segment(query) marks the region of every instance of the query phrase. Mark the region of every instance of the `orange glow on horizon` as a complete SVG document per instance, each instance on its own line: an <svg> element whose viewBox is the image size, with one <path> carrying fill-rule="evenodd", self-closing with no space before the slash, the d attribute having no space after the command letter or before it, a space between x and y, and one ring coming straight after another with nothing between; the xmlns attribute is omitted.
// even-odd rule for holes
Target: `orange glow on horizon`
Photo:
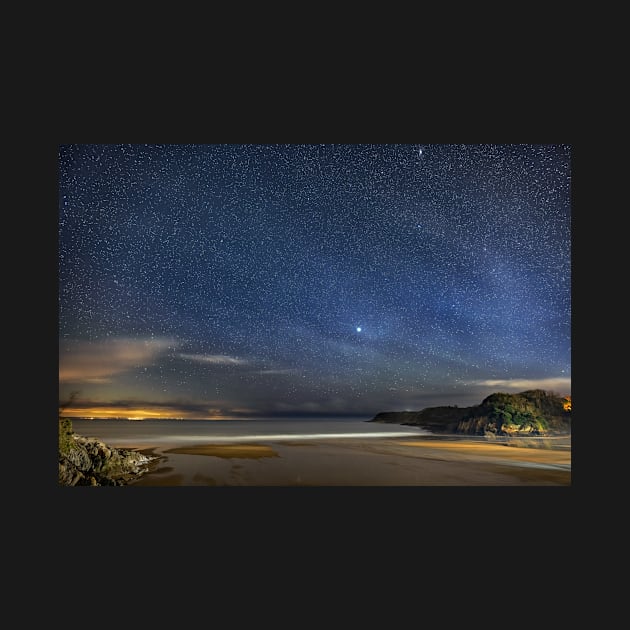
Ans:
<svg viewBox="0 0 630 630"><path fill-rule="evenodd" d="M120 418L131 420L158 419L196 419L211 420L230 419L215 410L208 410L208 415L202 416L178 409L164 409L105 407L72 407L71 409L67 409L60 413L60 417L75 418L107 419Z"/></svg>

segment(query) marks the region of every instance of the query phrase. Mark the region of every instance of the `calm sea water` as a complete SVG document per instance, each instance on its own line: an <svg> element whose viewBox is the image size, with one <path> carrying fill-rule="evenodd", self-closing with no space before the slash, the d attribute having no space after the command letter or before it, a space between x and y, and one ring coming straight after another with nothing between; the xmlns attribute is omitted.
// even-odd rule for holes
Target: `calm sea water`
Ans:
<svg viewBox="0 0 630 630"><path fill-rule="evenodd" d="M360 438L381 438L431 435L429 431L416 427L368 422L355 419L301 419L220 420L153 420L131 421L123 419L92 420L72 419L73 430L84 437L95 437L112 446L119 447L130 446L145 448L153 446L251 442L278 442L291 440Z"/></svg>

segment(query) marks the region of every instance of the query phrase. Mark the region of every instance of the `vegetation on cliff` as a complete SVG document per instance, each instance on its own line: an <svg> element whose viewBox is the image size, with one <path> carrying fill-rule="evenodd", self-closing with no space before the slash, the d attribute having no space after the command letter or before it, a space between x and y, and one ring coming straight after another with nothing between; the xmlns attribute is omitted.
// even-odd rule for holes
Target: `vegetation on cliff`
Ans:
<svg viewBox="0 0 630 630"><path fill-rule="evenodd" d="M74 434L72 423L70 419L64 418L59 418L59 453L60 457L67 457L75 446L76 443L73 436Z"/></svg>
<svg viewBox="0 0 630 630"><path fill-rule="evenodd" d="M538 436L571 432L571 398L542 390L528 390L517 394L495 393L484 399L480 405L462 408L454 407L433 407L414 412L393 412L379 413L370 421L420 426L436 433L453 433L475 435L531 435Z"/></svg>

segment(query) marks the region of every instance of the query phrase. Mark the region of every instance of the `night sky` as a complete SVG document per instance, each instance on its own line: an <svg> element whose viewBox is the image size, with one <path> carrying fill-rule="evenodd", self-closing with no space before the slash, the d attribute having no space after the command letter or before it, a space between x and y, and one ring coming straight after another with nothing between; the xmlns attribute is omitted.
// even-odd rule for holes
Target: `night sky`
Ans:
<svg viewBox="0 0 630 630"><path fill-rule="evenodd" d="M417 410L436 405L475 405L492 392L517 392L536 387L567 396L571 383L571 151L569 145L354 144L80 145L59 146L59 402L77 394L66 415L107 417L232 418L321 416L370 418L380 411Z"/></svg>

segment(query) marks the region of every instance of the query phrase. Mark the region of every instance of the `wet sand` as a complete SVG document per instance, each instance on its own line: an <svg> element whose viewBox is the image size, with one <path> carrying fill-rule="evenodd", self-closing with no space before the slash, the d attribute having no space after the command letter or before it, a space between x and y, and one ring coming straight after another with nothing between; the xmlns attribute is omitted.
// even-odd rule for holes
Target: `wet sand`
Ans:
<svg viewBox="0 0 630 630"><path fill-rule="evenodd" d="M129 485L140 486L466 486L571 485L571 457L570 438L563 440L523 441L524 446L488 441L481 438L437 438L432 436L428 439L332 439L309 442L272 442L256 444L198 444L173 448L156 447L142 451L160 457L150 471Z"/></svg>
<svg viewBox="0 0 630 630"><path fill-rule="evenodd" d="M179 447L168 449L164 453L174 453L194 455L204 455L225 458L250 459L257 459L263 457L278 457L277 453L269 446L261 445L240 444L236 445L214 444L209 444L205 445L194 445L186 447Z"/></svg>

